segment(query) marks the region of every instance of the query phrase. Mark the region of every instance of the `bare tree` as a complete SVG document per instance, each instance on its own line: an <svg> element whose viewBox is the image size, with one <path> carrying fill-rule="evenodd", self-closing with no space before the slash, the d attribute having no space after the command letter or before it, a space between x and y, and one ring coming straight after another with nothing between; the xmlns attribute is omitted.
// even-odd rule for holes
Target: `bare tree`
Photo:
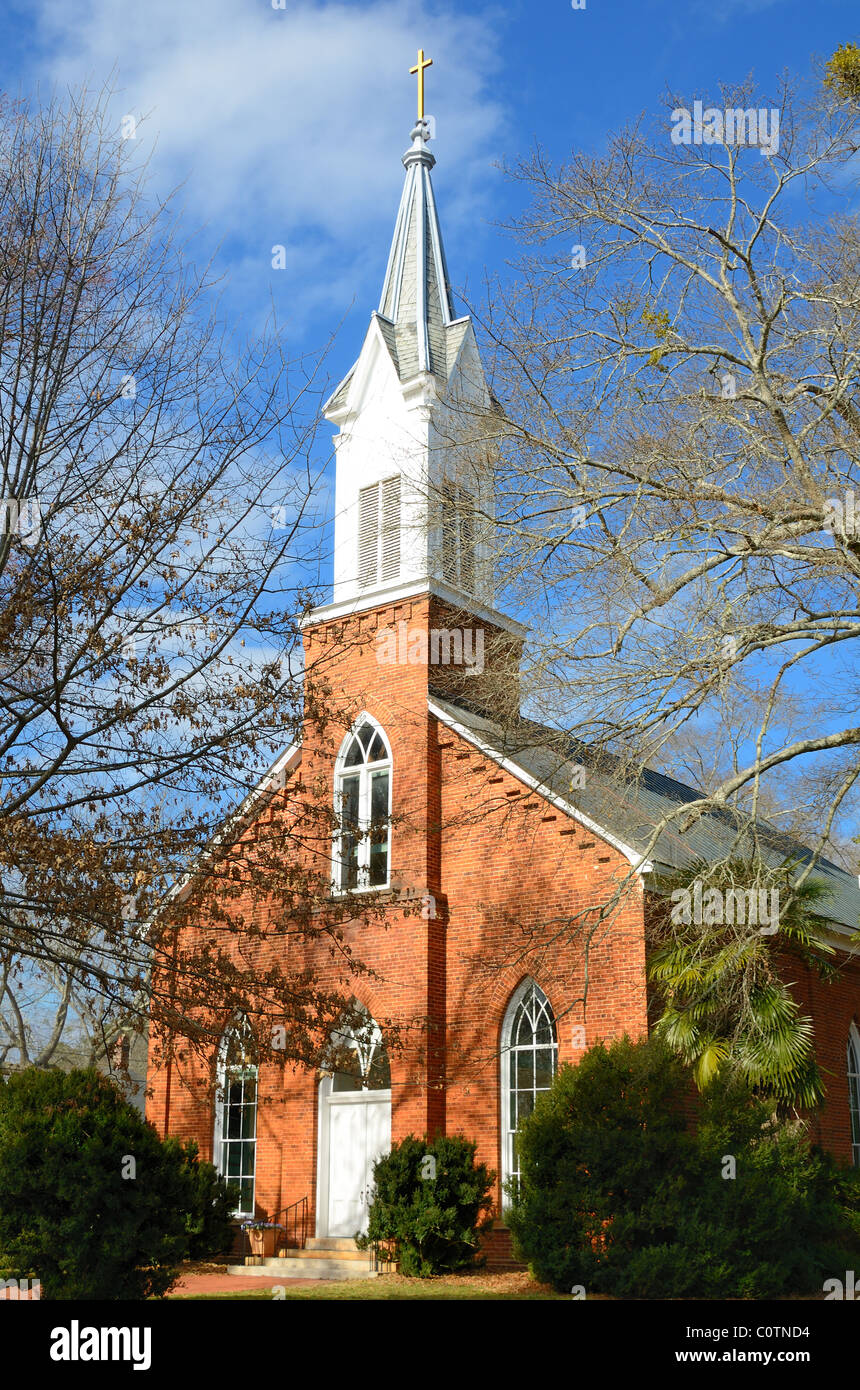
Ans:
<svg viewBox="0 0 860 1390"><path fill-rule="evenodd" d="M201 863L217 895L262 902L256 933L330 939L347 975L359 966L342 944L336 907L327 908L331 818L312 788L296 789L288 767L267 792L269 803L301 802L323 858L291 853L301 839L276 808L269 817L270 842L256 845L254 870L223 832L223 823L299 730L303 707L324 710L325 682L299 669L300 619L319 576L321 529L312 503L317 476L311 457L318 412L318 360L287 361L276 327L238 343L219 321L211 274L190 268L171 209L146 197L145 170L130 165L131 144L109 125L109 94L76 94L45 106L6 101L0 112L0 427L4 525L0 541L0 933L5 1056L49 1061L73 1003L108 1044L130 1017L164 1023L163 1038L201 1034L201 1010L232 1005L292 1021L286 1050L308 1051L307 1029L341 1012L348 987L323 989L285 961L234 949L243 917L177 939L183 916L198 908ZM35 1044L20 1005L48 988L55 1017Z"/></svg>
<svg viewBox="0 0 860 1390"><path fill-rule="evenodd" d="M615 134L600 157L575 152L564 168L553 169L539 150L511 171L534 198L514 229L529 248L512 289L495 289L486 329L494 348L494 385L505 406L505 455L499 476L500 571L509 602L534 615L527 690L547 721L622 759L627 776L677 754L680 740L715 751L701 801L677 809L678 826L717 806L756 816L783 776L809 776L828 793L816 806L815 848L823 852L854 796L860 771L855 649L860 569L857 374L860 361L860 250L848 159L856 147L858 108L824 84L809 94L784 84L772 99L747 84L707 106L671 97L662 116Z"/></svg>
<svg viewBox="0 0 860 1390"><path fill-rule="evenodd" d="M119 1010L116 999L98 987L85 989L79 953L65 967L55 960L39 961L9 953L0 966L0 1070L27 1067L99 1067L124 1085L129 1095L142 1103L146 1076L146 1038L140 1027L139 1009Z"/></svg>

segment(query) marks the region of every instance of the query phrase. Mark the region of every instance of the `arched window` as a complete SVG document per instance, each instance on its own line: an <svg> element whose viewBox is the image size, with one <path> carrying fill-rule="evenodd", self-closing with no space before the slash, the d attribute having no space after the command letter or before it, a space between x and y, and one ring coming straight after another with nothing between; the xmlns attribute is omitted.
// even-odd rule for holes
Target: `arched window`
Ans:
<svg viewBox="0 0 860 1390"><path fill-rule="evenodd" d="M520 1171L517 1150L517 1130L520 1122L532 1112L537 1094L550 1088L557 1069L558 1047L554 1015L549 1000L537 984L529 979L522 983L511 998L504 1020L502 1034L502 1173L504 1182L511 1179L518 1183Z"/></svg>
<svg viewBox="0 0 860 1390"><path fill-rule="evenodd" d="M846 1059L849 1099L851 1140L852 1146L852 1161L855 1166L860 1167L860 1034L856 1026L852 1023L849 1033Z"/></svg>
<svg viewBox="0 0 860 1390"><path fill-rule="evenodd" d="M258 1070L252 1032L247 1019L243 1016L231 1023L224 1033L219 1049L216 1083L216 1099L214 1163L218 1171L239 1189L239 1199L235 1215L254 1215L256 1142L257 1088Z"/></svg>
<svg viewBox="0 0 860 1390"><path fill-rule="evenodd" d="M388 886L389 877L390 841L389 827L391 792L391 755L382 729L365 714L342 746L336 765L335 786L339 830L336 849L335 882L341 891Z"/></svg>
<svg viewBox="0 0 860 1390"><path fill-rule="evenodd" d="M390 1090L391 1084L389 1060L380 1028L363 1005L354 1004L349 1024L344 1023L332 1033L327 1061L333 1072L332 1092L366 1090Z"/></svg>

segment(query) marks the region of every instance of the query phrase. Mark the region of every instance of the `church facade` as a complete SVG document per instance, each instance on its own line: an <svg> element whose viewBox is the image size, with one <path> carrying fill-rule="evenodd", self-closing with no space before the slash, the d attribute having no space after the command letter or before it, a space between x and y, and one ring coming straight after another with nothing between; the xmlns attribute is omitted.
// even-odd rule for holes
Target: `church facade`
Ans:
<svg viewBox="0 0 860 1390"><path fill-rule="evenodd" d="M150 1063L147 1114L160 1131L199 1141L200 1151L240 1186L240 1215L274 1218L307 1199L311 1236L332 1242L353 1236L366 1222L374 1159L404 1135L461 1134L478 1142L478 1156L497 1172L496 1212L503 1213L503 1183L517 1173L516 1129L562 1062L575 1062L595 1040L644 1036L649 1028L644 937L652 875L690 857L682 836L667 830L649 859L642 853L655 818L695 794L657 773L623 794L554 746L550 732L518 716L517 664L526 629L494 607L491 545L493 400L486 384L472 322L454 312L432 182L427 126L419 120L404 158L405 183L381 295L357 362L326 405L326 417L338 428L333 602L310 613L304 628L306 668L336 693L342 728L324 738L310 714L302 743L286 751L275 767L289 799L291 780L321 785L342 819L329 854L332 896L371 895L383 910L346 922L345 936L368 969L354 981L355 1016L337 1036L338 1064L312 1068L256 1059L252 1022L225 1013L221 1043L206 1064ZM844 1159L860 1160L860 954L847 941L860 909L857 881L830 864L821 870L834 887L833 934L840 944L841 977L825 987L810 975L797 979L797 993L813 1016L829 1092L812 1132ZM343 975L323 944L307 943L303 963L334 990ZM241 833L249 844L274 812L262 789ZM571 923L590 923L587 951ZM720 822L709 831L719 852Z"/></svg>

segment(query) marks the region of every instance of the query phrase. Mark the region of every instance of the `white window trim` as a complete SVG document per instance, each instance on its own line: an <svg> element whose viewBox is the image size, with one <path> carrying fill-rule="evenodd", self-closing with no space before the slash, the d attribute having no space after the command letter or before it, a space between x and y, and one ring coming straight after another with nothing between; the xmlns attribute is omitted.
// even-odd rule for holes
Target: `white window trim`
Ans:
<svg viewBox="0 0 860 1390"><path fill-rule="evenodd" d="M216 1066L216 1081L213 1150L213 1166L222 1177L227 1175L222 1172L223 1152L222 1136L225 1099L226 1059L230 1035L248 1021L243 1018L233 1018L225 1028L220 1041ZM255 1101L254 1176L250 1210L236 1209L231 1214L238 1218L253 1217L255 1213L257 1164L257 1124L259 1117L258 1093L259 1085L259 1066L255 1063L256 1082Z"/></svg>
<svg viewBox="0 0 860 1390"><path fill-rule="evenodd" d="M555 1022L555 1013L549 998L538 983L530 976L524 979L511 996L504 1015L501 1036L501 1055L500 1138L503 1212L510 1202L505 1185L513 1174L513 1167L511 1159L512 1135L509 1126L511 1075L511 1041L514 1021L523 998L534 986L540 991L552 1012L555 1034L555 1076L558 1071L558 1031Z"/></svg>
<svg viewBox="0 0 860 1390"><path fill-rule="evenodd" d="M359 800L359 827L364 832L359 843L358 864L358 884L353 887L341 887L340 881L342 865L341 852L342 832L338 829L333 840L332 865L332 896L345 897L355 894L381 893L390 890L392 850L391 820L393 788L393 759L389 740L381 724L365 711L354 722L339 751L334 767L334 812L337 820L343 812L340 788L342 778L356 772L360 773ZM388 850L385 883L371 885L368 881L370 861L371 843L369 835L372 772L388 769ZM345 768L345 757L355 735L364 724L370 724L383 740L387 754L386 758L373 763L365 763L356 768Z"/></svg>

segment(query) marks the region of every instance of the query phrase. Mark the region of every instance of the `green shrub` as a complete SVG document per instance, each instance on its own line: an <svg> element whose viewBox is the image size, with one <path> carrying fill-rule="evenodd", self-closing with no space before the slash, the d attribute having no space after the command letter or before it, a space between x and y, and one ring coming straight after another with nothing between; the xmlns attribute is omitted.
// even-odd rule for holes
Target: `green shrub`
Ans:
<svg viewBox="0 0 860 1390"><path fill-rule="evenodd" d="M421 1278L473 1265L478 1248L478 1232L489 1224L490 1192L496 1175L483 1164L475 1164L476 1144L460 1136L438 1137L431 1141L410 1135L397 1143L374 1165L374 1191L367 1234L358 1241L364 1247L374 1241L397 1241L401 1273Z"/></svg>
<svg viewBox="0 0 860 1390"><path fill-rule="evenodd" d="M175 1281L189 1246L189 1224L201 1226L191 1237L208 1242L217 1217L201 1209L214 1187L205 1169L177 1140L163 1141L110 1080L94 1070L63 1072L28 1069L0 1082L0 1263L7 1277L39 1277L44 1299L136 1299L163 1295Z"/></svg>
<svg viewBox="0 0 860 1390"><path fill-rule="evenodd" d="M714 1083L700 1102L694 1124L690 1118L688 1075L658 1040L635 1044L627 1040L590 1049L576 1068L565 1067L519 1132L522 1183L509 1215L516 1248L538 1278L566 1291L579 1284L588 1292L643 1298L764 1298L821 1289L824 1277L856 1265L859 1248L849 1212L857 1188L832 1158L806 1144L798 1126L775 1121L769 1107L737 1082Z"/></svg>
<svg viewBox="0 0 860 1390"><path fill-rule="evenodd" d="M860 1168L854 1166L846 1168L841 1166L838 1171L837 1190L839 1205L846 1223L856 1240L856 1244L860 1249Z"/></svg>
<svg viewBox="0 0 860 1390"><path fill-rule="evenodd" d="M185 1214L185 1228L188 1239L187 1259L201 1260L230 1252L234 1237L232 1214L239 1204L239 1194L235 1186L227 1184L211 1163L199 1160L199 1148L195 1141L189 1140L182 1147L183 1160L187 1170L190 1188L190 1205Z"/></svg>

